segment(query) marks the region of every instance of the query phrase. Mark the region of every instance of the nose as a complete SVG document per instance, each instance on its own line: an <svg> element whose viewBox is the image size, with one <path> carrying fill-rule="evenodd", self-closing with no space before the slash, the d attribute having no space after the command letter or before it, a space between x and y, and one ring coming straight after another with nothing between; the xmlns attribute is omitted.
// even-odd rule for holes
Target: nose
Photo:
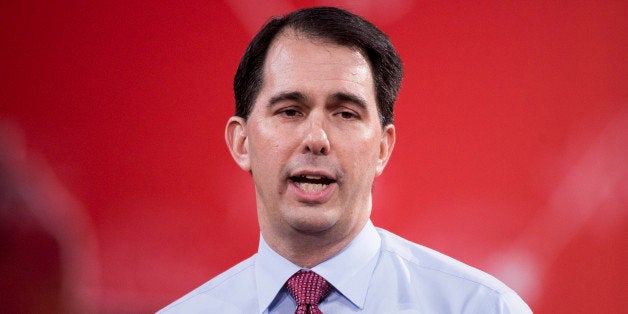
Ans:
<svg viewBox="0 0 628 314"><path fill-rule="evenodd" d="M328 155L330 148L329 138L328 140L327 134L323 126L319 124L312 124L307 133L304 139L304 153L311 153L315 155Z"/></svg>

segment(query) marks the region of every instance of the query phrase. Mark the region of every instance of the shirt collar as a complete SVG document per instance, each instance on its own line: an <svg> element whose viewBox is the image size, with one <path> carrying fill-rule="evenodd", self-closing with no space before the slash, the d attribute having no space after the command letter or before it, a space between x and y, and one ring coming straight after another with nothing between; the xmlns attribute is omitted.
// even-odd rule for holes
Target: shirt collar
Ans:
<svg viewBox="0 0 628 314"><path fill-rule="evenodd" d="M353 241L338 253L329 259L312 268L312 270L323 277L356 306L363 309L370 280L377 262L377 258L381 245L381 239L370 219ZM260 312L261 313L269 306L288 279L301 268L287 260L269 247L260 234L260 240L256 262L255 272Z"/></svg>
<svg viewBox="0 0 628 314"><path fill-rule="evenodd" d="M287 260L268 246L260 233L260 239L258 249L258 253L255 262L255 277L257 286L257 290L259 309L259 313L263 313L266 308L268 308L287 280L301 268Z"/></svg>
<svg viewBox="0 0 628 314"><path fill-rule="evenodd" d="M381 245L381 239L370 219L355 239L346 247L334 256L311 269L323 277L356 306L363 309L369 284L378 259L378 255Z"/></svg>

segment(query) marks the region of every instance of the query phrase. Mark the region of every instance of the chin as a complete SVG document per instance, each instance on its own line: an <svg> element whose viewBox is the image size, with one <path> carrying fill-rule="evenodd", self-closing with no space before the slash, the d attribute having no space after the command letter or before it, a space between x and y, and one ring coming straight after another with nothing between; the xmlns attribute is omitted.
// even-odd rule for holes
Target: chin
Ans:
<svg viewBox="0 0 628 314"><path fill-rule="evenodd" d="M318 215L305 215L298 217L292 217L289 219L291 227L295 230L302 233L309 234L318 234L327 232L335 226L338 220L327 216L321 213L316 214Z"/></svg>

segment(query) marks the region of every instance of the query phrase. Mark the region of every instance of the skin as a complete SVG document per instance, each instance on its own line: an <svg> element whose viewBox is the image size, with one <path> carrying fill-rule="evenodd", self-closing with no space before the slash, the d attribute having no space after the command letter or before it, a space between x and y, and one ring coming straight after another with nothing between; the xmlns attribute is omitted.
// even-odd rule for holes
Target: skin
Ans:
<svg viewBox="0 0 628 314"><path fill-rule="evenodd" d="M243 170L251 172L255 185L258 216L261 233L271 248L300 267L310 268L328 259L345 247L359 233L370 217L372 202L371 192L374 179L382 173L394 147L395 129L393 125L381 126L377 110L373 77L369 62L359 50L334 44L287 29L277 36L269 50L263 71L263 84L248 120L233 116L228 121L225 134L227 143L235 161ZM290 178L298 174L331 177L336 181L331 184L308 189L299 188Z"/></svg>

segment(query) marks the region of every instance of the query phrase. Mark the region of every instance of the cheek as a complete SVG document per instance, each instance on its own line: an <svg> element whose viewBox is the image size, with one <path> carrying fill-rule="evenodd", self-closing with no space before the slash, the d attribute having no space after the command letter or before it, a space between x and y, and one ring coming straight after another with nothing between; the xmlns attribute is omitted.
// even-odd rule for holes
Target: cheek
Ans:
<svg viewBox="0 0 628 314"><path fill-rule="evenodd" d="M367 163L376 160L379 153L379 140L378 134L369 130L362 132L358 133L356 136L350 137L346 143L351 143L349 152L353 154L356 159L363 163Z"/></svg>
<svg viewBox="0 0 628 314"><path fill-rule="evenodd" d="M290 156L290 149L293 145L292 141L293 136L282 135L281 131L275 127L259 127L251 128L250 137L250 149L252 162L263 168L257 171L263 171L280 166L283 161Z"/></svg>
<svg viewBox="0 0 628 314"><path fill-rule="evenodd" d="M378 158L379 146L370 141L360 142L356 141L354 145L352 145L343 151L344 153L341 159L345 160L352 169L349 171L359 178L362 178L370 176L374 174Z"/></svg>

